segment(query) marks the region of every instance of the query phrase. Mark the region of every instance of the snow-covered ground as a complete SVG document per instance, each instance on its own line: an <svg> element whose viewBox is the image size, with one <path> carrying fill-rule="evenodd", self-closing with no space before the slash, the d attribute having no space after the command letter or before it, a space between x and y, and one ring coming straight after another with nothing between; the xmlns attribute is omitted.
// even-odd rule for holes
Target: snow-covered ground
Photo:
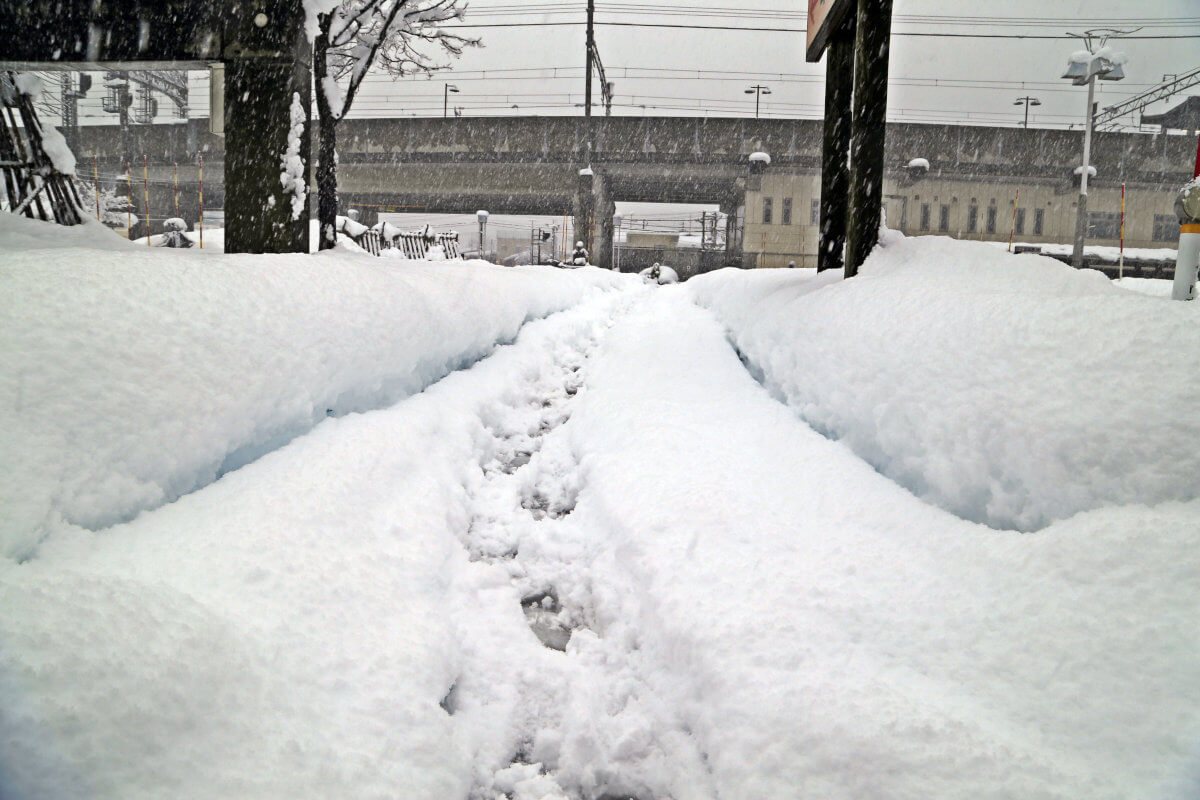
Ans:
<svg viewBox="0 0 1200 800"><path fill-rule="evenodd" d="M111 235L0 219L0 389L9 409L3 433L6 554L0 560L0 797L376 797L547 800L615 798L1193 798L1200 792L1200 379L1200 308L1117 288L1096 274L970 242L890 236L852 282L806 270L722 271L664 288L612 273L383 260L340 250L318 256L232 256L136 247Z"/></svg>
<svg viewBox="0 0 1200 800"><path fill-rule="evenodd" d="M1124 258L1129 259L1160 260L1173 262L1177 257L1177 250L1173 248L1128 248L1124 248ZM1041 253L1046 255L1069 256L1073 251L1073 244L1045 243L1030 243L1014 242L1012 248L1040 248ZM1084 251L1086 256L1097 258L1105 262L1118 263L1121 255L1121 248L1112 246L1085 245ZM1008 249L1009 245L1004 241L986 243L992 246Z"/></svg>
<svg viewBox="0 0 1200 800"><path fill-rule="evenodd" d="M192 249L149 248L126 242L95 223L64 233L5 214L0 217L6 343L0 389L10 408L0 443L0 553L11 558L28 558L40 540L64 523L99 529L170 501L275 448L327 418L389 405L512 339L525 321L566 308L594 289L619 285L619 277L599 270L563 272L545 268L498 269L482 262L390 262L343 252L318 256L232 256Z"/></svg>

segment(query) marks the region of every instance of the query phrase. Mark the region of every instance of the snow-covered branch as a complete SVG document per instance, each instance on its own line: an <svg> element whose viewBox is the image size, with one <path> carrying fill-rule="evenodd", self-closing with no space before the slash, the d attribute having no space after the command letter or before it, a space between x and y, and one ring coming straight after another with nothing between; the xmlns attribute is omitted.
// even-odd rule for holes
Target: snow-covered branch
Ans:
<svg viewBox="0 0 1200 800"><path fill-rule="evenodd" d="M395 75L429 72L449 67L438 60L440 55L458 56L467 46L478 45L478 40L448 32L442 28L444 23L464 18L465 0L345 0L322 19L325 47L324 79L317 82L334 119L342 119L349 110L361 83L370 69L377 65Z"/></svg>

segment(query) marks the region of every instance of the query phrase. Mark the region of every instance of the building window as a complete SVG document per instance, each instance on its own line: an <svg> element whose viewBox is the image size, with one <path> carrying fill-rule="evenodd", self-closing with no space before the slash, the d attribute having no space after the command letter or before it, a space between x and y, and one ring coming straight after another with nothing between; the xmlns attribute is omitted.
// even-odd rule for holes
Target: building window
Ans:
<svg viewBox="0 0 1200 800"><path fill-rule="evenodd" d="M1180 232L1180 225L1177 217L1173 214L1154 214L1153 241L1168 242L1177 242Z"/></svg>
<svg viewBox="0 0 1200 800"><path fill-rule="evenodd" d="M781 224L789 227L792 223L792 209L793 199L790 197L786 197L782 199L781 216Z"/></svg>
<svg viewBox="0 0 1200 800"><path fill-rule="evenodd" d="M820 199L813 199L811 202L811 207L810 211L811 217L811 225L815 226L819 224L820 218Z"/></svg>
<svg viewBox="0 0 1200 800"><path fill-rule="evenodd" d="M986 214L986 233L993 234L996 232L997 215L997 206L988 206Z"/></svg>
<svg viewBox="0 0 1200 800"><path fill-rule="evenodd" d="M1089 236L1099 239L1118 239L1120 232L1120 214L1115 212L1088 212L1088 220Z"/></svg>
<svg viewBox="0 0 1200 800"><path fill-rule="evenodd" d="M967 227L968 231L972 233L977 232L978 218L978 207L975 203L968 206Z"/></svg>
<svg viewBox="0 0 1200 800"><path fill-rule="evenodd" d="M930 228L930 205L924 202L920 207L920 231L928 231Z"/></svg>
<svg viewBox="0 0 1200 800"><path fill-rule="evenodd" d="M939 215L939 231L945 232L949 230L950 206L945 204L940 206Z"/></svg>
<svg viewBox="0 0 1200 800"><path fill-rule="evenodd" d="M1034 211L1034 229L1033 231L1034 235L1041 236L1044 230L1044 209L1039 208Z"/></svg>
<svg viewBox="0 0 1200 800"><path fill-rule="evenodd" d="M763 199L762 216L762 224L771 224L773 215L773 199L768 197Z"/></svg>
<svg viewBox="0 0 1200 800"><path fill-rule="evenodd" d="M1016 234L1023 234L1024 232L1026 211L1023 207L1016 210L1014 226Z"/></svg>

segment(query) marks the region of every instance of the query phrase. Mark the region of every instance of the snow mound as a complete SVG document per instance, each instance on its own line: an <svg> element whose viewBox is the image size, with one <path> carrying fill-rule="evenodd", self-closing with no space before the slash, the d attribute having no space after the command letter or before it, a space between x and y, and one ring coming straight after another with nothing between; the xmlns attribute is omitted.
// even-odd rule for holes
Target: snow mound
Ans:
<svg viewBox="0 0 1200 800"><path fill-rule="evenodd" d="M97 530L168 502L276 448L326 418L388 405L513 338L524 322L569 307L599 287L616 287L623 278L601 270L580 270L567 277L545 268L500 269L477 262L385 262L339 249L320 256L253 256L137 247L89 224L77 230L0 214L0 295L6 299L0 310L0 394L9 410L0 435L0 553L9 558L28 558L45 535L65 522Z"/></svg>
<svg viewBox="0 0 1200 800"><path fill-rule="evenodd" d="M927 159L918 157L911 159L906 166L911 169L923 169L928 170L930 167L930 163Z"/></svg>
<svg viewBox="0 0 1200 800"><path fill-rule="evenodd" d="M1044 256L1006 254L986 245L938 237L896 238L874 251L855 280L842 281L838 275L786 271L770 276L725 270L688 281L688 291L729 329L731 339L770 388L818 431L846 443L860 456L913 493L964 518L997 527L1032 531L1081 511L1116 504L1200 498L1200 310L1194 304L1170 303L1117 289L1097 271L1078 271Z"/></svg>
<svg viewBox="0 0 1200 800"><path fill-rule="evenodd" d="M661 285L679 283L678 273L673 268L663 265L656 265L642 270L638 273L644 281L655 283Z"/></svg>

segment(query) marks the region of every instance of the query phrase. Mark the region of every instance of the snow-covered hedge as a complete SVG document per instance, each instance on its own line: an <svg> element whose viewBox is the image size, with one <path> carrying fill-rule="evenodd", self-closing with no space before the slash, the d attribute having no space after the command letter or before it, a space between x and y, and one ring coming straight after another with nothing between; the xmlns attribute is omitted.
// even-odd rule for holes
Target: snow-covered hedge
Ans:
<svg viewBox="0 0 1200 800"><path fill-rule="evenodd" d="M512 339L525 321L571 306L597 287L614 286L623 278L594 269L567 273L549 268L501 269L479 262L395 263L338 251L319 256L236 256L206 250L174 251L133 246L96 225L69 229L0 214L0 394L7 410L0 434L0 556L26 558L45 534L65 522L91 528L107 526L169 501L282 444L327 417L388 405Z"/></svg>
<svg viewBox="0 0 1200 800"><path fill-rule="evenodd" d="M713 310L767 386L816 429L849 445L864 459L914 493L965 518L998 527L1032 530L1084 510L1112 504L1194 499L1200 495L1200 306L1138 295L1116 288L1098 272L1075 270L1052 259L1030 255L1011 256L986 245L937 237L905 238L892 234L852 281L808 271L751 273L726 270L695 278L686 285L696 301Z"/></svg>

